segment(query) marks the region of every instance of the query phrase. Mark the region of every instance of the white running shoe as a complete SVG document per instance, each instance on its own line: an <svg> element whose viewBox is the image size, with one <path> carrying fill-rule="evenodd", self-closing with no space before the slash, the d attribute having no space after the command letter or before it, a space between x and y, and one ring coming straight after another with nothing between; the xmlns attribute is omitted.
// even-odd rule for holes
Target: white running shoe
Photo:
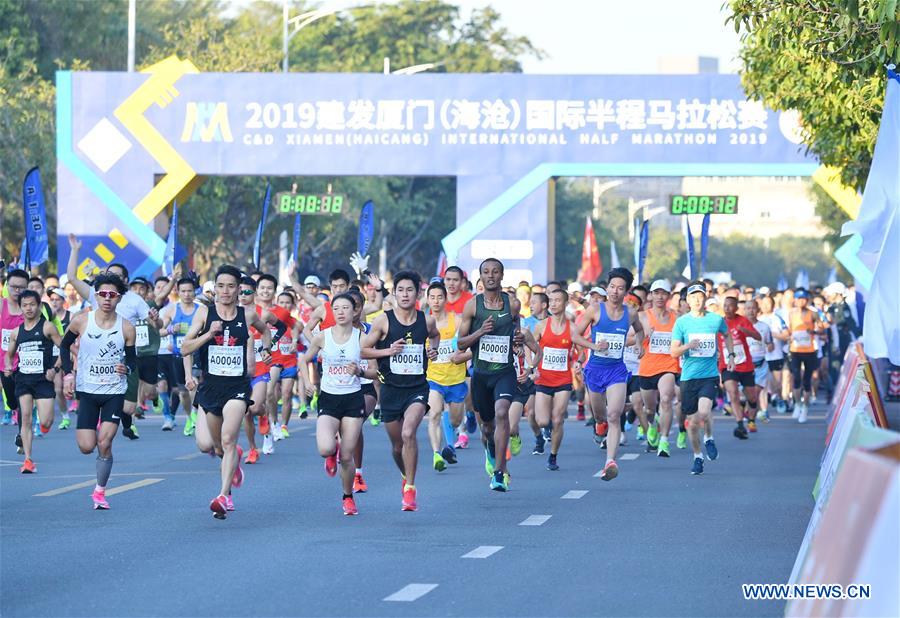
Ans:
<svg viewBox="0 0 900 618"><path fill-rule="evenodd" d="M270 423L271 428L271 432L274 438L275 442L282 440L284 437L280 425Z"/></svg>
<svg viewBox="0 0 900 618"><path fill-rule="evenodd" d="M798 418L798 423L805 423L807 419L808 409L808 404L802 404L802 408L799 413Z"/></svg>
<svg viewBox="0 0 900 618"><path fill-rule="evenodd" d="M270 430L270 433L265 435L263 442L262 453L266 455L274 454L274 441L272 437L272 433Z"/></svg>

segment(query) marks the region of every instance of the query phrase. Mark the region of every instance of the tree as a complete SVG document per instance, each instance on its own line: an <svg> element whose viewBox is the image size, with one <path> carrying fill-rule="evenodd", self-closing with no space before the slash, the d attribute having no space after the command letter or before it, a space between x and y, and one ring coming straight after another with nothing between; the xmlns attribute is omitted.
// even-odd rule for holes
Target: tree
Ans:
<svg viewBox="0 0 900 618"><path fill-rule="evenodd" d="M742 35L740 55L742 63L742 82L748 95L777 110L797 110L802 118L805 145L824 163L840 169L844 184L862 190L870 167L884 96L884 64L896 59L900 43L900 4L895 0L730 0L730 20Z"/></svg>

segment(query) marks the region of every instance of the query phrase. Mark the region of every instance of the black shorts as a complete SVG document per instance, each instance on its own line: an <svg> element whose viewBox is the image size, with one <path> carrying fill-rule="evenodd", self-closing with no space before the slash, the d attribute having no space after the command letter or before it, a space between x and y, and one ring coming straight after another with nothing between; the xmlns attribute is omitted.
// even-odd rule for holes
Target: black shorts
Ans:
<svg viewBox="0 0 900 618"><path fill-rule="evenodd" d="M18 374L15 381L15 397L17 402L22 395L31 395L33 399L53 399L56 395L54 383L41 378L37 379L33 379L24 378ZM14 409L12 403L10 402L11 409Z"/></svg>
<svg viewBox="0 0 900 618"><path fill-rule="evenodd" d="M146 383L155 385L158 381L158 359L157 355L149 355L145 356L137 356L137 372L140 380Z"/></svg>
<svg viewBox="0 0 900 618"><path fill-rule="evenodd" d="M378 394L373 383L361 383L361 391L364 396L372 396L377 402Z"/></svg>
<svg viewBox="0 0 900 618"><path fill-rule="evenodd" d="M523 383L517 383L517 388L512 401L519 404L525 405L530 397L534 395L536 391L536 387L532 379L530 378Z"/></svg>
<svg viewBox="0 0 900 618"><path fill-rule="evenodd" d="M423 404L426 414L429 408L428 404L429 388L427 382L421 386L409 387L398 387L387 384L382 384L380 401L381 413L382 422L392 422L401 420L409 406L416 404Z"/></svg>
<svg viewBox="0 0 900 618"><path fill-rule="evenodd" d="M208 377L198 386L195 402L207 413L222 417L224 407L229 401L236 400L245 402L249 408L253 403L249 378L240 378L236 380L223 382Z"/></svg>
<svg viewBox="0 0 900 618"><path fill-rule="evenodd" d="M776 360L771 360L767 361L768 366L770 371L779 371L783 370L785 362L784 358Z"/></svg>
<svg viewBox="0 0 900 618"><path fill-rule="evenodd" d="M3 393L11 410L18 410L18 401L16 396L15 373L11 376L7 376L4 372L0 372L0 383L2 383L2 387Z"/></svg>
<svg viewBox="0 0 900 618"><path fill-rule="evenodd" d="M166 381L170 389L180 387L184 387L186 382L182 356L171 354L164 355L159 355L157 364L158 368L158 379Z"/></svg>
<svg viewBox="0 0 900 618"><path fill-rule="evenodd" d="M343 394L331 394L321 390L318 400L318 416L324 415L340 419L345 418L362 418L365 404L362 391L357 391L353 393Z"/></svg>
<svg viewBox="0 0 900 618"><path fill-rule="evenodd" d="M635 375L630 375L627 384L627 388L626 397L630 398L631 395L635 393L639 393L641 389L641 380L639 376Z"/></svg>
<svg viewBox="0 0 900 618"><path fill-rule="evenodd" d="M640 376L640 386L641 390L658 390L658 383L662 376L667 375L671 375L675 376L675 382L678 383L678 374L671 372L665 372L651 376Z"/></svg>
<svg viewBox="0 0 900 618"><path fill-rule="evenodd" d="M727 369L722 371L722 379L723 383L731 380L736 381L743 387L748 388L756 386L755 375L755 371L728 371Z"/></svg>
<svg viewBox="0 0 900 618"><path fill-rule="evenodd" d="M495 413L495 401L502 399L513 401L518 389L516 374L513 369L498 373L488 374L474 371L472 376L470 393L473 406L484 422L494 421Z"/></svg>
<svg viewBox="0 0 900 618"><path fill-rule="evenodd" d="M713 402L715 401L718 389L718 378L698 378L700 379L682 380L680 384L681 390L681 407L683 415L690 415L697 412L700 398L706 398Z"/></svg>
<svg viewBox="0 0 900 618"><path fill-rule="evenodd" d="M537 393L548 395L552 397L557 393L562 392L571 392L573 389L573 385L570 383L558 386L552 386L536 385L535 388Z"/></svg>
<svg viewBox="0 0 900 618"><path fill-rule="evenodd" d="M124 394L97 394L82 392L75 392L78 403L77 423L76 428L80 430L85 429L95 431L97 427L98 421L109 422L119 424L123 411L125 401Z"/></svg>

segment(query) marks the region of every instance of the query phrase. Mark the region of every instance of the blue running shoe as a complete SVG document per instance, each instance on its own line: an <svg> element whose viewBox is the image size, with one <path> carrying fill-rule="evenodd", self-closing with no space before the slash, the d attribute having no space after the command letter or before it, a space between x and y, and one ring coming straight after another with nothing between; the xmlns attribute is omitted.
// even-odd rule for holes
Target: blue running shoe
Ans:
<svg viewBox="0 0 900 618"><path fill-rule="evenodd" d="M557 463L557 456L551 453L548 458L547 469L551 471L556 471L560 469Z"/></svg>
<svg viewBox="0 0 900 618"><path fill-rule="evenodd" d="M499 470L496 470L492 476L490 484L490 489L495 491L502 492L506 492L508 489L508 484L506 479L503 473Z"/></svg>
<svg viewBox="0 0 900 618"><path fill-rule="evenodd" d="M550 427L545 427L541 429L542 436L546 444L551 442L552 433Z"/></svg>
<svg viewBox="0 0 900 618"><path fill-rule="evenodd" d="M698 475L703 473L703 457L695 457L693 461L693 465L691 471L691 475Z"/></svg>
<svg viewBox="0 0 900 618"><path fill-rule="evenodd" d="M474 434L477 430L477 420L474 412L468 411L467 410L465 424L466 432L470 434Z"/></svg>
<svg viewBox="0 0 900 618"><path fill-rule="evenodd" d="M707 453L707 456L710 461L716 460L718 456L718 451L713 439L709 439L704 442Z"/></svg>
<svg viewBox="0 0 900 618"><path fill-rule="evenodd" d="M454 448L448 445L443 448L441 452L441 456L450 464L454 464L458 463L456 452Z"/></svg>
<svg viewBox="0 0 900 618"><path fill-rule="evenodd" d="M2 421L2 425L11 425L12 423L12 415L11 410L5 410L3 414Z"/></svg>

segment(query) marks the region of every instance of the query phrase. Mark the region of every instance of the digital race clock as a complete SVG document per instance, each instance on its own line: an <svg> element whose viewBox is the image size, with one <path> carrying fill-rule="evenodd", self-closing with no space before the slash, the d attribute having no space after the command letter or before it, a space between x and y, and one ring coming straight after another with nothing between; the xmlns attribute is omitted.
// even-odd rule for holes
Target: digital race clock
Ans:
<svg viewBox="0 0 900 618"><path fill-rule="evenodd" d="M670 195L670 214L675 215L706 214L737 214L738 210L738 196L733 195L721 196L705 196Z"/></svg>
<svg viewBox="0 0 900 618"><path fill-rule="evenodd" d="M309 215L332 215L341 213L345 202L345 196L340 194L311 194L284 192L275 194L275 205L279 213Z"/></svg>

